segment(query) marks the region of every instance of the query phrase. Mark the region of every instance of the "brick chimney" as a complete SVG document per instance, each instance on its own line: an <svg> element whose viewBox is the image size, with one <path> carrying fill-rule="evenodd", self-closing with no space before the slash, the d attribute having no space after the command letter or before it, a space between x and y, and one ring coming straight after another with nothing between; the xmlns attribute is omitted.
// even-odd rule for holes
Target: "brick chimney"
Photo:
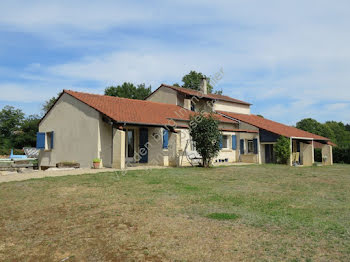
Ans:
<svg viewBox="0 0 350 262"><path fill-rule="evenodd" d="M207 86L207 79L204 75L204 77L202 77L200 86L200 90L203 94L207 94L208 93Z"/></svg>

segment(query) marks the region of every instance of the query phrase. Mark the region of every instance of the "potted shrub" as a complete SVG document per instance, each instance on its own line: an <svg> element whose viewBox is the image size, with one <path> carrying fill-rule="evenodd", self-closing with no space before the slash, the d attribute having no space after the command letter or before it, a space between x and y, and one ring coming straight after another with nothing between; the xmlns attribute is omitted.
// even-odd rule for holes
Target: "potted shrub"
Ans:
<svg viewBox="0 0 350 262"><path fill-rule="evenodd" d="M100 168L101 159L97 158L96 158L94 159L93 160L93 167L96 169Z"/></svg>

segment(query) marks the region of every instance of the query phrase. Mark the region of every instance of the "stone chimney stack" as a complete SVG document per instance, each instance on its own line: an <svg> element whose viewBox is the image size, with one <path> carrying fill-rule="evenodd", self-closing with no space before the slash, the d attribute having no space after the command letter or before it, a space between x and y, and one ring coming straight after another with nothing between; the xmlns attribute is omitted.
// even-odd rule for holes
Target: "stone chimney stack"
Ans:
<svg viewBox="0 0 350 262"><path fill-rule="evenodd" d="M203 94L207 94L208 92L207 83L207 79L205 76L201 79L200 90Z"/></svg>

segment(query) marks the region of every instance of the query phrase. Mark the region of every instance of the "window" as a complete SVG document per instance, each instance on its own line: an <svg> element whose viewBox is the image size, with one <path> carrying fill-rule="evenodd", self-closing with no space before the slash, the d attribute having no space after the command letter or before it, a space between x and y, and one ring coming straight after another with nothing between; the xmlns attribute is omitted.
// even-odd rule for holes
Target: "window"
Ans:
<svg viewBox="0 0 350 262"><path fill-rule="evenodd" d="M191 103L191 111L195 111L195 104L192 100Z"/></svg>
<svg viewBox="0 0 350 262"><path fill-rule="evenodd" d="M134 156L134 130L128 130L127 133L127 157L129 158L133 158Z"/></svg>
<svg viewBox="0 0 350 262"><path fill-rule="evenodd" d="M46 138L45 149L47 150L51 150L53 147L53 132L47 132L46 134Z"/></svg>
<svg viewBox="0 0 350 262"><path fill-rule="evenodd" d="M54 146L54 132L38 132L37 135L37 149L52 150Z"/></svg>
<svg viewBox="0 0 350 262"><path fill-rule="evenodd" d="M168 149L168 144L169 134L168 130L164 129L163 130L163 149Z"/></svg>
<svg viewBox="0 0 350 262"><path fill-rule="evenodd" d="M253 140L248 140L248 154L253 154L254 152L254 145Z"/></svg>
<svg viewBox="0 0 350 262"><path fill-rule="evenodd" d="M222 140L222 148L227 148L225 149L229 148L229 137L227 135L223 135Z"/></svg>

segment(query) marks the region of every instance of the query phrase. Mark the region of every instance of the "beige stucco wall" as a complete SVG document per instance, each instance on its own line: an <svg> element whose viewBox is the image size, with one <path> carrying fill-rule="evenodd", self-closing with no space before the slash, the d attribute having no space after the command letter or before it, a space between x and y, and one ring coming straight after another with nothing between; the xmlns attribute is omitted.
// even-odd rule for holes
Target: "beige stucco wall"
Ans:
<svg viewBox="0 0 350 262"><path fill-rule="evenodd" d="M215 102L214 106L214 110L219 111L224 111L237 113L246 114L250 114L250 105L246 105L235 103L228 102L226 101L221 101L219 100Z"/></svg>
<svg viewBox="0 0 350 262"><path fill-rule="evenodd" d="M148 132L148 139L149 143L148 150L148 163L149 165L153 165L168 166L169 164L169 160L168 153L169 149L163 149L163 137L162 139L163 132L163 128L155 127L150 127ZM170 131L169 134L170 136Z"/></svg>
<svg viewBox="0 0 350 262"><path fill-rule="evenodd" d="M156 102L171 104L177 104L177 91L174 90L170 88L162 86L155 92L151 95L145 100ZM182 103L183 105L183 102Z"/></svg>
<svg viewBox="0 0 350 262"><path fill-rule="evenodd" d="M239 128L243 130L259 131L259 128L258 128L254 126L244 122L240 122L239 124Z"/></svg>
<svg viewBox="0 0 350 262"><path fill-rule="evenodd" d="M314 148L312 143L308 144L304 143L300 143L300 151L302 161L302 165L305 166L312 166L314 162Z"/></svg>
<svg viewBox="0 0 350 262"><path fill-rule="evenodd" d="M215 162L220 163L219 160L224 160L228 159L228 163L238 162L237 161L237 154L238 156L237 150L233 150L232 147L232 135L238 135L234 132L222 132L223 135L227 135L228 137L228 148L222 148L219 153L217 157L213 159L214 164Z"/></svg>
<svg viewBox="0 0 350 262"><path fill-rule="evenodd" d="M81 167L92 167L92 159L102 156L106 157L106 162L108 162L108 152L100 152L105 148L106 140L100 141L100 137L106 135L107 130L103 127L101 132L100 127L100 114L95 110L69 95L64 93L54 106L42 121L39 126L39 132L49 132L54 131L54 148L49 151L41 150L39 158L39 166L55 166L57 162L68 161L75 161L80 163Z"/></svg>
<svg viewBox="0 0 350 262"><path fill-rule="evenodd" d="M178 165L181 166L190 166L190 164L184 152L186 149L187 153L188 151L192 151L191 147L189 131L190 130L182 128L184 129L177 129L178 133L179 145L177 154L178 158ZM238 158L238 151L236 150L232 150L232 135L237 135L238 137L238 134L234 132L223 132L223 135L227 135L228 137L228 148L223 148L219 153L217 157L213 159L214 164L215 163L219 163L218 159L223 160L228 159L228 163L230 163L237 162ZM187 148L186 146L187 143Z"/></svg>
<svg viewBox="0 0 350 262"><path fill-rule="evenodd" d="M241 132L243 133L238 133L237 138L238 139L237 144L237 149L239 153L239 158L238 156L240 162L251 163L262 163L261 152L261 146L258 133L245 133ZM248 153L248 140L253 140L254 138L258 139L258 154ZM244 139L244 154L240 154L240 140L243 139Z"/></svg>
<svg viewBox="0 0 350 262"><path fill-rule="evenodd" d="M115 168L119 169L123 169L126 167L125 156L125 132L126 131L114 128L113 129L113 160L112 167Z"/></svg>
<svg viewBox="0 0 350 262"><path fill-rule="evenodd" d="M328 145L324 145L322 148L322 159L323 159L326 155L327 159L326 161L322 160L323 162L323 165L333 165L333 161L332 146Z"/></svg>
<svg viewBox="0 0 350 262"><path fill-rule="evenodd" d="M195 110L196 112L200 112L204 111L205 112L209 112L213 111L211 105L213 104L209 102L212 100L202 99L200 99L192 98L192 100L195 105Z"/></svg>

